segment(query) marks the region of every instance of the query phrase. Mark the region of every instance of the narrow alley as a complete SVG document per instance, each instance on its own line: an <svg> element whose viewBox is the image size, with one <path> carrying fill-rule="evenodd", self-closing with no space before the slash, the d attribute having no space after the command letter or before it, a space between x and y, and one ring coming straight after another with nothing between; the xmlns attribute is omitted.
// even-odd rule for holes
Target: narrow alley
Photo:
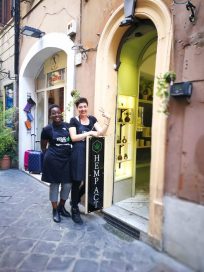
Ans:
<svg viewBox="0 0 204 272"><path fill-rule="evenodd" d="M5 272L9 271L15 272L20 271L33 272L52 271L89 272L123 272L127 271L132 272L188 272L192 271L168 256L157 251L143 242L134 239L108 224L103 218L103 213L94 213L87 215L82 215L84 222L83 226L74 224L70 218L63 218L60 224L53 223L51 212L51 207L48 198L48 187L22 171L11 169L12 170L0 171L0 271ZM70 209L69 202L66 209Z"/></svg>

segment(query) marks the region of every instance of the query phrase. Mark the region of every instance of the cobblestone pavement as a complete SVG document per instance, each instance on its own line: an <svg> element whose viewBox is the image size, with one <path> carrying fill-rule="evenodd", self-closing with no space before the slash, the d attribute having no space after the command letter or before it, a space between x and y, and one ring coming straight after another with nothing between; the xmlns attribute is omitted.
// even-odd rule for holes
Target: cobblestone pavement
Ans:
<svg viewBox="0 0 204 272"><path fill-rule="evenodd" d="M23 271L30 272L34 271L41 272L45 271L96 272L168 272L190 272L191 270L164 254L157 251L144 243L134 239L114 228L105 222L101 213L82 215L84 222L82 226L77 225L69 218L62 218L62 222L59 224L54 223L52 219L50 202L48 200L48 187L22 171L12 169L10 170L0 171L0 271L6 272ZM67 209L71 208L67 204Z"/></svg>

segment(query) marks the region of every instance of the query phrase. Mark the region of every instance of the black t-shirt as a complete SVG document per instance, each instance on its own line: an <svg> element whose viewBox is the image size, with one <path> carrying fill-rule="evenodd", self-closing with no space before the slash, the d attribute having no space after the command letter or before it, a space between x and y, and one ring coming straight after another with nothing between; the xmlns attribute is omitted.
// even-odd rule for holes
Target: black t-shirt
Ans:
<svg viewBox="0 0 204 272"><path fill-rule="evenodd" d="M63 122L59 125L50 124L43 128L41 134L41 140L47 140L49 144L48 149L53 155L60 156L65 156L70 153L71 147L72 149L72 144L69 132L69 124L65 122Z"/></svg>
<svg viewBox="0 0 204 272"><path fill-rule="evenodd" d="M94 125L97 121L97 119L93 116L90 115L89 117L88 115L89 123L88 125L81 124L80 119L79 120L75 117L71 118L70 123L70 127L74 127L76 128L76 132L77 134L81 134L85 132L92 131L90 130L95 130Z"/></svg>

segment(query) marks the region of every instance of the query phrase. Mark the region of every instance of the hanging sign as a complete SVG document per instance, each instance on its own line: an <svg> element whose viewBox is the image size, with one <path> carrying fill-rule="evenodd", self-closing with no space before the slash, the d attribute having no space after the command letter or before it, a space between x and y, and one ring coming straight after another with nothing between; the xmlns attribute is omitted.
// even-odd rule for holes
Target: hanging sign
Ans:
<svg viewBox="0 0 204 272"><path fill-rule="evenodd" d="M105 141L105 137L101 137L97 138L93 137L87 139L86 158L86 197L85 206L88 213L99 210L103 208L103 204L104 184L104 157Z"/></svg>

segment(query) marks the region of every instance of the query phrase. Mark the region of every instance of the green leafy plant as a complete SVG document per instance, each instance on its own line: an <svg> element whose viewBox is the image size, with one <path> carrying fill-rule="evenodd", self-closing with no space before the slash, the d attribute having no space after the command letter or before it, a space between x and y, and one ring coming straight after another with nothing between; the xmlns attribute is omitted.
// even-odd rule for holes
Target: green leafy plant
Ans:
<svg viewBox="0 0 204 272"><path fill-rule="evenodd" d="M80 92L76 89L73 89L71 93L72 99L68 104L66 109L68 110L66 111L70 111L76 101L80 96Z"/></svg>
<svg viewBox="0 0 204 272"><path fill-rule="evenodd" d="M175 81L176 77L176 76L175 72L171 71L169 71L162 75L159 75L157 78L157 90L156 94L161 100L160 110L159 111L167 115L169 114L169 104L170 94L169 85Z"/></svg>
<svg viewBox="0 0 204 272"><path fill-rule="evenodd" d="M4 155L7 155L11 157L11 159L17 160L17 143L15 126L16 124L16 108L11 108L3 111L3 107L1 103L0 105L0 159L2 159Z"/></svg>

